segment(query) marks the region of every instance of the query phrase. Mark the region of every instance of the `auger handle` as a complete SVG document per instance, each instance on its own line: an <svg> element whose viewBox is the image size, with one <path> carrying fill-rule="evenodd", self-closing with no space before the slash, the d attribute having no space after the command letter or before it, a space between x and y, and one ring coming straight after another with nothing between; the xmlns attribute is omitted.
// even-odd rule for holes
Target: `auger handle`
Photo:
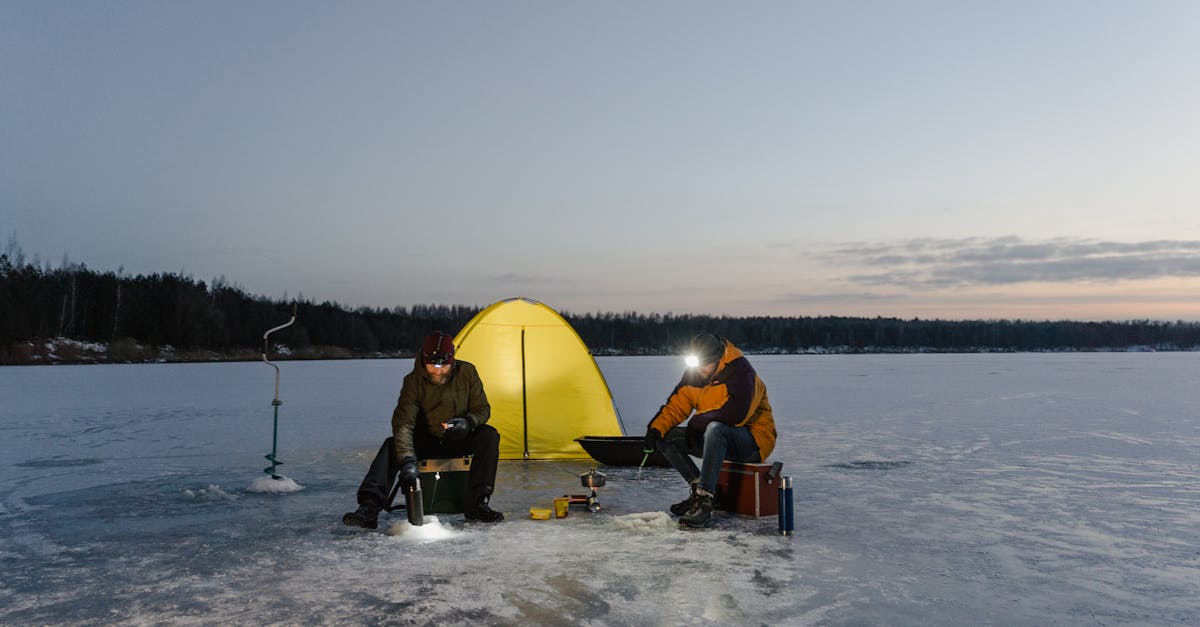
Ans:
<svg viewBox="0 0 1200 627"><path fill-rule="evenodd" d="M278 366L269 360L267 355L269 347L268 336L272 333L292 325L296 321L297 304L293 303L293 315L288 322L270 329L263 334L263 342L262 361L275 369L275 388L272 403L274 411L272 452L264 457L273 463L269 468L265 468L264 472L268 474L274 479L279 480L284 478L276 473L277 466L283 464L277 458L278 408L282 403L279 399L280 377L280 370Z"/></svg>
<svg viewBox="0 0 1200 627"><path fill-rule="evenodd" d="M268 330L263 334L263 343L262 358L263 362L271 366L275 369L276 374L274 399L271 405L280 405L279 396L280 372L279 367L268 359L268 353L269 349L268 336L274 332L285 328L293 324L296 320L297 304L293 303L293 313L289 321Z"/></svg>

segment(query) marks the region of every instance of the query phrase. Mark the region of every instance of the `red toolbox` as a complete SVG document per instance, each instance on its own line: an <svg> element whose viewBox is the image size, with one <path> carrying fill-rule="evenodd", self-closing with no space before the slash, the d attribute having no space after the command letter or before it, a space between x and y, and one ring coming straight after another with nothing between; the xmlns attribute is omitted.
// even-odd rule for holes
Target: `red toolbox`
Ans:
<svg viewBox="0 0 1200 627"><path fill-rule="evenodd" d="M714 505L716 509L747 516L755 517L778 516L778 481L782 463L744 463L724 461L717 482L714 499Z"/></svg>

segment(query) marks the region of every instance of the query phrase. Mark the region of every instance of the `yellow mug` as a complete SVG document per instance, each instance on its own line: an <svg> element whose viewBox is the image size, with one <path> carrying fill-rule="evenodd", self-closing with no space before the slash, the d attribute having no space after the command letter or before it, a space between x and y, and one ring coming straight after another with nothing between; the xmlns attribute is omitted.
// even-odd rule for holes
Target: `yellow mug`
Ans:
<svg viewBox="0 0 1200 627"><path fill-rule="evenodd" d="M568 515L570 499L565 497L554 498L554 510L557 518L564 518Z"/></svg>

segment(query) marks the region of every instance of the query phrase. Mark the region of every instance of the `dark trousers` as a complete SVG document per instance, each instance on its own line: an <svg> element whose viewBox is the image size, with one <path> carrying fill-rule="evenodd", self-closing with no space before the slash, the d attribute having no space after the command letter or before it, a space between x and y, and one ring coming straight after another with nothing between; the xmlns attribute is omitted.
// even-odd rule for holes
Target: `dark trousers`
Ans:
<svg viewBox="0 0 1200 627"><path fill-rule="evenodd" d="M434 437L418 426L414 431L414 448L419 459L434 459L460 457L473 454L469 477L469 485L476 500L493 493L499 458L499 435L495 428L485 424L459 442L448 442ZM400 462L396 457L392 437L388 437L384 442L371 464L358 490L357 497L359 504L374 503L381 507L388 504L387 499L395 484Z"/></svg>

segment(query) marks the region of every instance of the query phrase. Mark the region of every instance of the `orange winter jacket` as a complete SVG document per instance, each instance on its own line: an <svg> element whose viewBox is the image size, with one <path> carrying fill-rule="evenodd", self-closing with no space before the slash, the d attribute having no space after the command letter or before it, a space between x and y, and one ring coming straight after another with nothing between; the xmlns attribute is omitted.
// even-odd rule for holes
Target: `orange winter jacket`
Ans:
<svg viewBox="0 0 1200 627"><path fill-rule="evenodd" d="M765 461L773 450L777 436L772 411L764 384L741 351L726 339L724 352L711 378L704 380L690 368L648 426L663 435L690 418L687 429L703 432L711 421L718 421L733 426L749 428L758 446L761 460Z"/></svg>

